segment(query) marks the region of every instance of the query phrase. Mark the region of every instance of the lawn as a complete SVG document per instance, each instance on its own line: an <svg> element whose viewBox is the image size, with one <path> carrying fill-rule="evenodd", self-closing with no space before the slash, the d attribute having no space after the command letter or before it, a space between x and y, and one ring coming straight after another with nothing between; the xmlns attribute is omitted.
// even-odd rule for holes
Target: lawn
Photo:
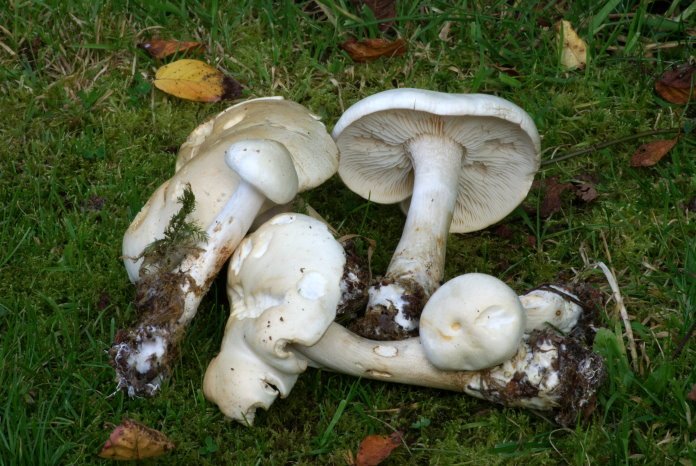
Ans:
<svg viewBox="0 0 696 466"><path fill-rule="evenodd" d="M175 464L343 464L365 436L403 430L405 442L384 464L693 464L696 454L693 402L687 396L696 383L696 350L689 336L696 319L696 167L693 106L671 104L655 94L654 83L664 71L693 59L695 10L684 1L425 2L400 0L392 30L381 32L373 15L345 0L326 0L318 10L305 2L258 0L189 2L108 0L101 2L9 1L0 5L0 128L5 139L0 155L0 465L107 464L97 456L113 425L128 416L167 434L177 446L163 461ZM202 394L202 378L209 361L218 351L229 309L222 277L215 282L183 342L182 357L158 397L130 399L116 388L107 352L118 329L134 322L133 290L120 259L122 234L153 191L173 173L177 149L194 127L232 103L195 103L166 95L152 86L153 75L161 64L136 45L152 37L204 42L205 50L199 57L241 82L244 98L280 95L304 105L322 117L329 131L347 107L370 94L396 87L414 87L454 93L489 93L511 100L531 114L542 138L542 167L526 202L500 223L477 233L449 235L445 279L467 272L492 273L520 293L544 283L579 281L594 285L604 298L595 348L606 360L608 375L591 418L561 429L547 414L499 406L451 392L375 382L312 369L302 375L289 397L258 414L253 429L228 421ZM374 240L373 273L383 273L401 234L404 218L398 206L373 204L346 189L337 176L302 197L342 234L355 233ZM406 54L363 64L354 62L339 46L349 38L396 37L407 40ZM562 68L553 24L566 18L588 43L589 59L585 69L569 71ZM641 143L674 137L681 127L680 139L668 155L652 167L631 167L630 158ZM604 261L614 272L631 324L638 359L631 358L628 338L605 275L594 264ZM553 185L584 182L598 192L595 200L584 201L567 188L552 210L543 209ZM625 139L649 131L656 135Z"/></svg>

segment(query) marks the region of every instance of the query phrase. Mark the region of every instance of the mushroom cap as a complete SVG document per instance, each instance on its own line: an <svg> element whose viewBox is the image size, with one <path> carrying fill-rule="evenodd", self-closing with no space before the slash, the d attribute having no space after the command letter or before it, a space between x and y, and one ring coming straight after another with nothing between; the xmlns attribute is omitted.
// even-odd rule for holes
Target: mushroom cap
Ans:
<svg viewBox="0 0 696 466"><path fill-rule="evenodd" d="M231 144L238 140L269 139L284 145L292 157L298 179L299 192L316 187L328 179L336 172L338 165L338 149L319 117L300 104L277 97L266 97L250 100L231 106L211 119L195 128L181 147L177 156L176 171L180 170L184 165L201 154L213 151L222 158Z"/></svg>
<svg viewBox="0 0 696 466"><path fill-rule="evenodd" d="M298 191L298 178L293 163L292 156L284 145L276 141L265 139L252 139L248 140L237 140L225 151L225 160L228 166L234 170L245 182L251 184L272 201L277 204L284 204L290 202L296 195Z"/></svg>
<svg viewBox="0 0 696 466"><path fill-rule="evenodd" d="M471 273L459 276L447 282L432 295L423 310L420 320L420 337L426 357L436 367L443 370L479 370L493 367L513 357L518 351L525 328L526 314L516 293L503 282L489 275L477 273Z"/></svg>
<svg viewBox="0 0 696 466"><path fill-rule="evenodd" d="M340 284L346 260L343 248L333 237L324 223L304 214L279 214L263 225L240 244L230 260L228 272L228 293L232 310L227 324L220 354L213 359L207 369L204 381L204 392L207 398L216 403L227 416L244 423L251 423L256 408L267 409L277 396L284 397L288 395L297 378L307 367L307 360L291 350L290 345L311 346L319 340L334 320L341 293Z"/></svg>
<svg viewBox="0 0 696 466"><path fill-rule="evenodd" d="M363 99L346 110L337 123L332 133L340 152L339 174L344 183L356 193L375 202L388 204L402 201L412 194L414 180L411 157L407 149L408 142L422 134L440 135L462 145L464 152L458 184L459 190L450 232L476 231L500 220L512 211L527 195L540 162L540 140L535 124L524 110L507 100L494 96L479 94L450 94L418 89L403 88L384 91Z"/></svg>

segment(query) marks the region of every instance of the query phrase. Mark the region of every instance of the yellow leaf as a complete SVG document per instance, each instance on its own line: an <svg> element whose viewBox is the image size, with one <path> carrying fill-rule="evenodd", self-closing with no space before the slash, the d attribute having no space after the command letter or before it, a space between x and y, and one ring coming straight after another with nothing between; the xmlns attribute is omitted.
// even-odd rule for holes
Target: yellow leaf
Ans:
<svg viewBox="0 0 696 466"><path fill-rule="evenodd" d="M587 45L584 40L577 35L570 22L562 20L555 24L559 44L562 39L562 45L561 64L566 70L581 69L585 67L587 59Z"/></svg>
<svg viewBox="0 0 696 466"><path fill-rule="evenodd" d="M225 99L233 99L241 96L241 85L233 79L226 76L220 71L201 61L190 59L182 59L161 67L156 72L154 84L157 88L167 93L183 99L201 102L215 102Z"/></svg>
<svg viewBox="0 0 696 466"><path fill-rule="evenodd" d="M122 423L114 428L99 454L100 457L117 460L134 460L159 456L173 449L174 445L165 435L158 431L145 426L142 424L130 419L123 419Z"/></svg>

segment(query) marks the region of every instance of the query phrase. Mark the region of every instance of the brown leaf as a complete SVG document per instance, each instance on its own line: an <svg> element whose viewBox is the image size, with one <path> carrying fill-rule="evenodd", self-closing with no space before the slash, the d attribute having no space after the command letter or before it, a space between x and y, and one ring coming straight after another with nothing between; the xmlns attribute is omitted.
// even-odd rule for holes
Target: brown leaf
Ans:
<svg viewBox="0 0 696 466"><path fill-rule="evenodd" d="M692 386L691 391L687 394L687 398L692 401L696 401L696 384Z"/></svg>
<svg viewBox="0 0 696 466"><path fill-rule="evenodd" d="M381 57L390 57L403 55L407 49L407 45L404 39L399 38L394 41L390 41L385 39L365 39L358 42L355 38L351 38L339 46L349 54L354 61L363 63L373 61Z"/></svg>
<svg viewBox="0 0 696 466"><path fill-rule="evenodd" d="M354 5L359 8L365 5L373 12L375 19L380 20L392 20L396 15L396 0L350 0ZM387 21L379 24L379 28L382 32L390 28L393 23L393 21Z"/></svg>
<svg viewBox="0 0 696 466"><path fill-rule="evenodd" d="M696 70L696 65L690 64L684 64L674 69L666 72L656 81L654 86L656 91L661 98L671 103L680 104L686 104L691 94L693 99L693 91L692 87L695 79L694 74L694 70Z"/></svg>
<svg viewBox="0 0 696 466"><path fill-rule="evenodd" d="M199 60L181 59L161 67L156 72L154 84L157 88L167 93L183 99L201 102L216 102L222 100L237 98L241 96L241 85L233 79L226 76L215 68Z"/></svg>
<svg viewBox="0 0 696 466"><path fill-rule="evenodd" d="M371 435L364 438L359 447L355 464L357 466L376 466L389 457L394 449L401 445L402 439L402 433L397 431L389 435Z"/></svg>
<svg viewBox="0 0 696 466"><path fill-rule="evenodd" d="M630 165L634 167L642 167L653 166L663 158L674 146L678 140L676 137L675 139L654 141L640 146L633 155L630 161Z"/></svg>
<svg viewBox="0 0 696 466"><path fill-rule="evenodd" d="M546 218L561 210L561 196L564 191L574 188L571 183L558 183L558 177L553 177L545 180L545 193L539 211L541 217Z"/></svg>
<svg viewBox="0 0 696 466"><path fill-rule="evenodd" d="M561 48L562 46L561 63L566 70L580 69L584 68L587 60L587 46L584 40L577 35L570 22L561 19L555 26L557 33L557 40L562 41Z"/></svg>
<svg viewBox="0 0 696 466"><path fill-rule="evenodd" d="M198 51L202 51L205 47L203 43L197 42L191 42L171 40L154 39L138 44L138 47L146 51L151 56L157 59L161 59L179 52Z"/></svg>
<svg viewBox="0 0 696 466"><path fill-rule="evenodd" d="M121 424L114 428L99 454L100 457L109 459L122 460L135 460L160 456L176 447L165 435L158 431L145 426L139 422L129 419L124 418Z"/></svg>
<svg viewBox="0 0 696 466"><path fill-rule="evenodd" d="M598 197L598 193L593 183L587 182L583 182L579 184L574 186L575 190L576 197L584 202L588 203L594 201Z"/></svg>

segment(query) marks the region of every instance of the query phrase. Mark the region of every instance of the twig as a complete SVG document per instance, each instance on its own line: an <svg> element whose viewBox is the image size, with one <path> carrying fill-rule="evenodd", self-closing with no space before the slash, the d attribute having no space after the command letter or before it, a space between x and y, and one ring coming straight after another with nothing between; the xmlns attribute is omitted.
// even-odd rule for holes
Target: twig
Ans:
<svg viewBox="0 0 696 466"><path fill-rule="evenodd" d="M684 348L696 329L696 321L694 321L682 339L681 339L673 353L673 360L679 357Z"/></svg>
<svg viewBox="0 0 696 466"><path fill-rule="evenodd" d="M612 291L615 302L618 309L624 325L628 342L629 349L631 354L632 363L635 371L638 372L638 358L636 346L629 317L623 301L617 281L613 273L603 262L599 261L595 265L600 268L606 277Z"/></svg>
<svg viewBox="0 0 696 466"><path fill-rule="evenodd" d="M649 136L677 133L681 131L681 128L668 128L666 129L651 130L634 134L613 140L601 142L597 144L593 144L586 148L573 151L553 159L542 161L540 166L544 166L548 165L575 157L591 153L610 146Z"/></svg>

